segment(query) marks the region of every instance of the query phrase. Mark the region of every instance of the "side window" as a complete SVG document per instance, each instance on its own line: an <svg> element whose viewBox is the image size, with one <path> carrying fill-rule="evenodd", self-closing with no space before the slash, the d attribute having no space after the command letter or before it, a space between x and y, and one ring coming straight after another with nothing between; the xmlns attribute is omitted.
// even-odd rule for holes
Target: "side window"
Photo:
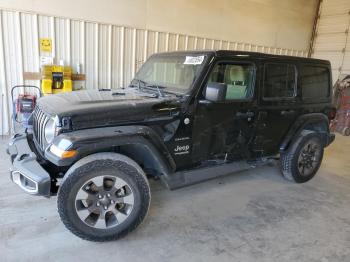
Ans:
<svg viewBox="0 0 350 262"><path fill-rule="evenodd" d="M291 98L296 95L296 69L294 65L273 63L268 63L270 64L265 64L264 69L264 84L263 97L266 99Z"/></svg>
<svg viewBox="0 0 350 262"><path fill-rule="evenodd" d="M330 74L329 69L325 67L308 65L301 66L300 75L300 84L302 92L302 97L307 99L310 98L326 98L330 96Z"/></svg>
<svg viewBox="0 0 350 262"><path fill-rule="evenodd" d="M227 85L226 100L235 100L246 99L251 97L253 93L253 87L255 74L254 65L250 64L246 64L232 63L223 62L215 65L211 73L210 72L208 83L213 82L224 83Z"/></svg>

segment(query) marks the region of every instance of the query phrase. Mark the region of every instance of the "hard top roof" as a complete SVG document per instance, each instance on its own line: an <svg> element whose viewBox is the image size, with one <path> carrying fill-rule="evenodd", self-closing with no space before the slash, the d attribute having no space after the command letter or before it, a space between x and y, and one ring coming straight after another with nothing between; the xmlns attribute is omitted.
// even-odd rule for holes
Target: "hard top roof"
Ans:
<svg viewBox="0 0 350 262"><path fill-rule="evenodd" d="M330 64L329 60L324 60L320 59L310 58L294 56L280 55L271 54L255 52L242 51L228 50L188 50L186 51L178 51L166 52L155 54L158 55L180 55L178 54L187 55L200 55L202 54L207 55L211 55L219 57L247 57L257 59L278 59L293 60L297 60L305 62L328 64Z"/></svg>

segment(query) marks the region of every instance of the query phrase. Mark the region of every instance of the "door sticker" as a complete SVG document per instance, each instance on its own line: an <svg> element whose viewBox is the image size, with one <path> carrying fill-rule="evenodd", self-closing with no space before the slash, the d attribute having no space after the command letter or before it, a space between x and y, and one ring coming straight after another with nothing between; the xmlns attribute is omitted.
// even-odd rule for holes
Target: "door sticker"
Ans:
<svg viewBox="0 0 350 262"><path fill-rule="evenodd" d="M193 65L203 64L202 63L204 59L204 56L186 56L186 58L184 64Z"/></svg>

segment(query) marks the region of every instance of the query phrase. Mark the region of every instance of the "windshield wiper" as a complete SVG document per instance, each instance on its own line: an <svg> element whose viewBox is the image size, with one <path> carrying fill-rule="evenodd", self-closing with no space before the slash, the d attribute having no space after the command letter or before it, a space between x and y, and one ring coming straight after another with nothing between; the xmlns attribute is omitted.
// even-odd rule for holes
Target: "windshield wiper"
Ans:
<svg viewBox="0 0 350 262"><path fill-rule="evenodd" d="M165 97L164 92L161 91L161 89L165 88L165 87L154 84L149 84L146 82L142 80L134 78L134 80L132 80L137 82L137 84L130 84L129 87L137 87L138 89L138 90L142 91L143 88L151 89L152 90L156 89L157 93L158 93L158 97ZM141 85L142 83L142 87Z"/></svg>
<svg viewBox="0 0 350 262"><path fill-rule="evenodd" d="M143 87L148 85L147 84L145 81L138 79L135 78L131 81L133 82L134 80L137 81L137 85L133 84L130 84L129 87L137 87L140 91L141 89L141 85L142 83Z"/></svg>
<svg viewBox="0 0 350 262"><path fill-rule="evenodd" d="M154 90L154 88L156 88L158 92L158 95L161 97L165 97L166 95L164 94L168 94L175 95L177 97L183 97L184 95L185 94L180 94L176 92L168 90L168 88L167 87L153 84L149 84L145 87ZM167 90L162 90L162 89L166 89Z"/></svg>
<svg viewBox="0 0 350 262"><path fill-rule="evenodd" d="M161 91L161 88L166 88L164 87L156 85L148 84L145 86L152 89L155 88L156 88L158 93L158 97L164 97L164 93Z"/></svg>

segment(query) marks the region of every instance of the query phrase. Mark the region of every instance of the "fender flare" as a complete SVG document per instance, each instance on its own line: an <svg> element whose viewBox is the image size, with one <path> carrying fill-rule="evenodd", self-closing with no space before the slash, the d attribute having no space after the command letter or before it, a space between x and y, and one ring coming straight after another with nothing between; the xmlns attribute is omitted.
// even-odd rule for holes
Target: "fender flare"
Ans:
<svg viewBox="0 0 350 262"><path fill-rule="evenodd" d="M318 130L316 131L321 132L328 136L329 132L329 121L328 117L324 114L320 113L312 113L308 114L305 114L297 118L296 120L290 128L284 138L280 146L280 152L284 152L287 151L290 145L294 140L295 138L299 136L304 129L308 129L308 126L310 126L321 123L326 127L326 130L320 131L322 130Z"/></svg>
<svg viewBox="0 0 350 262"><path fill-rule="evenodd" d="M57 166L63 166L68 167L86 156L97 153L115 151L118 147L128 145L136 145L140 146L148 152L153 158L157 160L157 165L161 173L167 174L173 172L176 167L175 162L165 145L163 141L155 131L149 127L145 126L121 126L117 127L106 127L80 130L61 134L54 139L53 144L64 150L76 150L78 154L74 158L68 159L61 159L56 156L47 148L45 152L45 157Z"/></svg>

